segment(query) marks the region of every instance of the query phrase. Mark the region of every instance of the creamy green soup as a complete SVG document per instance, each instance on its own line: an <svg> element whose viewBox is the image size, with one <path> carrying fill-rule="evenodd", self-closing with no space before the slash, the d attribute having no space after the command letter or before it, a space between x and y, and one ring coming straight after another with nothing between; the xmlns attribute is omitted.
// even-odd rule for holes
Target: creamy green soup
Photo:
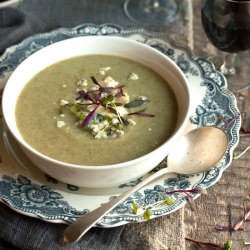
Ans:
<svg viewBox="0 0 250 250"><path fill-rule="evenodd" d="M167 140L176 128L178 110L176 98L167 82L160 77L155 71L139 63L119 57L100 55L92 55L72 58L60 62L48 67L33 77L20 94L16 107L16 119L18 128L25 141L41 153L55 159L65 162L83 165L91 165L96 166L117 163L131 160L146 154L156 148ZM105 79L112 79L111 85L106 85L110 88L114 82L123 88L130 100L148 100L139 107L125 109L130 113L135 113L124 118L119 116L117 120L122 123L121 134L106 132L106 136L101 136L103 131L107 131L106 126L93 135L87 127L81 127L74 114L69 112L61 113L62 106L69 102L74 103L80 91L89 91L98 87L91 79L91 75L103 84ZM120 119L129 119L130 124L124 124ZM97 105L93 105L92 110Z"/></svg>

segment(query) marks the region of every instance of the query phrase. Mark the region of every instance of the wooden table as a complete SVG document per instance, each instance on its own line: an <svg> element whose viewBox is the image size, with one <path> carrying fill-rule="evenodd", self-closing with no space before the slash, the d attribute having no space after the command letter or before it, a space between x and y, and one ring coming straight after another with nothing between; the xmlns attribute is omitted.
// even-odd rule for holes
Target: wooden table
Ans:
<svg viewBox="0 0 250 250"><path fill-rule="evenodd" d="M245 223L243 226L245 230L244 232L239 231L235 232L216 232L213 227L217 225L233 226L242 216L244 212L244 205L249 211L250 207L250 167L249 163L250 151L237 160L234 160L229 168L224 172L222 177L219 182L208 190L208 196L202 196L196 201L197 211L193 214L188 207L184 208L184 213L185 235L191 238L218 243L223 243L229 239L233 240L234 249L242 249L242 241L250 241L250 223ZM194 29L194 46L193 50L195 54L204 57L213 59L218 52L214 47L210 45L202 29L200 15L200 11L194 11L200 9L200 1L196 0L193 2L194 12L195 12L193 25ZM229 90L235 91L250 83L249 78L249 69L250 65L249 56L249 51L238 54L236 65L236 75L232 77L227 77L228 85ZM241 138L238 146L235 151L237 154L243 151L250 144L250 140L246 138ZM247 98L248 93L245 90L246 102L249 102L250 97ZM219 69L219 64L215 66Z"/></svg>
<svg viewBox="0 0 250 250"><path fill-rule="evenodd" d="M193 212L188 204L180 210L170 215L155 219L152 221L138 225L128 225L125 229L123 236L123 249L168 249L168 247L175 250L192 249L190 244L184 237L198 241L216 243L222 245L231 238L233 242L233 249L243 249L242 244L243 241L250 241L250 222L243 223L244 231L237 231L233 232L227 231L219 232L215 230L215 226L234 226L243 215L245 207L250 209L250 165L249 161L250 157L250 151L237 160L234 160L229 168L224 172L222 177L215 185L208 189L208 195L203 195L195 201L197 211ZM193 17L192 27L188 42L195 55L207 58L214 62L217 69L219 69L218 52L208 41L201 25L200 13L201 1L197 0L192 0L193 10ZM249 52L245 52L238 55L237 60L237 71L235 76L227 78L229 89L235 91L245 84L250 83L249 76L250 61L249 60ZM250 139L242 138L234 153L241 153L250 143ZM250 102L250 98L246 98L246 102ZM242 94L248 95L247 90Z"/></svg>

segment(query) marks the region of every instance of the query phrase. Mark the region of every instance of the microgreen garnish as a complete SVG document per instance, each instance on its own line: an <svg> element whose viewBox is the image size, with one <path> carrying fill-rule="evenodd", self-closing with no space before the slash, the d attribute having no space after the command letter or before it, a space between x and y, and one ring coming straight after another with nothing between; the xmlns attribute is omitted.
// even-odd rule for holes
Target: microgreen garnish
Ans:
<svg viewBox="0 0 250 250"><path fill-rule="evenodd" d="M146 100L141 99L138 99L134 100L124 105L124 107L129 108L133 108L138 107L149 102L150 101L146 99Z"/></svg>
<svg viewBox="0 0 250 250"><path fill-rule="evenodd" d="M245 211L242 218L237 222L233 228L235 231L239 230L241 227L243 223L247 221L248 217L250 217L250 209L246 211Z"/></svg>
<svg viewBox="0 0 250 250"><path fill-rule="evenodd" d="M215 226L215 229L218 231L235 231L234 228L235 227L225 226ZM244 231L244 229L242 228L238 228L237 231Z"/></svg>
<svg viewBox="0 0 250 250"><path fill-rule="evenodd" d="M244 227L243 229L242 226L244 222L248 222L249 221L248 219L250 216L250 209L244 209L244 212L242 218L239 219L237 223L233 226L217 226L214 228L218 231L231 231L229 232L236 231L244 231Z"/></svg>
<svg viewBox="0 0 250 250"><path fill-rule="evenodd" d="M185 240L189 241L190 242L197 247L197 248L202 250L206 248L212 249L227 250L232 250L232 240L228 240L223 246L220 245L215 243L205 242L194 240L186 237Z"/></svg>
<svg viewBox="0 0 250 250"><path fill-rule="evenodd" d="M98 108L99 108L100 104L99 104L85 117L86 118L82 121L81 126L84 127L88 124L89 124L92 119L93 119L96 113Z"/></svg>
<svg viewBox="0 0 250 250"><path fill-rule="evenodd" d="M152 208L157 208L155 207L161 206L165 204L166 204L169 206L175 203L175 199L169 196L165 196L165 194L163 193L157 193L159 200L156 202L155 203L140 207L139 208L135 202L131 203L133 214L138 214L138 211L143 211L143 216L145 220L150 220L153 213Z"/></svg>
<svg viewBox="0 0 250 250"><path fill-rule="evenodd" d="M148 117L155 117L155 115L153 114L146 113L142 111L135 111L137 112L132 112L127 115L136 115Z"/></svg>
<svg viewBox="0 0 250 250"><path fill-rule="evenodd" d="M137 204L134 202L132 204L133 214L137 214L138 210Z"/></svg>
<svg viewBox="0 0 250 250"><path fill-rule="evenodd" d="M229 121L230 122L224 121L225 132L226 131L230 128L231 128L231 127L234 123L239 117L239 115L234 116L236 117L232 117L234 118Z"/></svg>
<svg viewBox="0 0 250 250"><path fill-rule="evenodd" d="M188 193L205 194L207 194L207 190L203 188L198 187L193 189L187 190L180 190L168 191L165 189L164 193L170 195L176 193L183 193L185 196L185 198L190 205L190 206L193 211L196 210L194 201L193 197Z"/></svg>
<svg viewBox="0 0 250 250"><path fill-rule="evenodd" d="M115 81L116 85L109 86L105 81L98 81L93 75L90 78L94 86L88 90L84 89L78 91L75 99L71 102L65 100L61 100L59 114L64 114L71 113L77 118L79 127L81 128L85 128L93 134L95 138L117 137L123 135L125 126L129 126L131 124L137 124L134 122L128 122L133 119L128 119L128 115L138 115L146 117L153 117L155 115L144 112L146 108L142 110L135 110L143 104L144 108L149 101L146 97L139 97L129 102L129 95L124 91L125 85L119 85ZM108 80L112 79L110 76Z"/></svg>
<svg viewBox="0 0 250 250"><path fill-rule="evenodd" d="M179 190L167 191L166 188L164 192L167 194L182 193L188 194L189 193L194 193L207 194L207 190L203 188L197 187L198 188L183 190L181 190L177 189Z"/></svg>
<svg viewBox="0 0 250 250"><path fill-rule="evenodd" d="M150 220L150 218L153 214L151 210L150 209L146 209L143 216L145 218L143 219Z"/></svg>
<svg viewBox="0 0 250 250"><path fill-rule="evenodd" d="M235 153L233 155L233 159L236 160L243 156L250 148L250 145L238 155Z"/></svg>
<svg viewBox="0 0 250 250"><path fill-rule="evenodd" d="M205 189L198 187L193 189L187 190L181 190L167 191L165 188L164 192L160 193L159 192L157 193L158 197L159 200L156 202L152 204L147 205L142 207L138 207L136 203L134 202L131 204L133 213L136 214L137 214L140 209L143 211L143 215L144 219L149 220L153 214L152 209L152 208L156 208L157 206L161 206L165 204L169 206L173 205L175 203L176 199L173 197L171 197L172 194L177 193L184 193L187 200L189 200L190 203L194 203L193 198L187 193L195 193L206 194L207 192Z"/></svg>

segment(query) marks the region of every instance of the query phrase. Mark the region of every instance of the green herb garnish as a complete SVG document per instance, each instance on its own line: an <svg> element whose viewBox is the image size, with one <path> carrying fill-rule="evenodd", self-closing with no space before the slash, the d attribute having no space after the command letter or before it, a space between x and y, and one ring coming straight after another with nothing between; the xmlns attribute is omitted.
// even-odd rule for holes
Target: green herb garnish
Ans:
<svg viewBox="0 0 250 250"><path fill-rule="evenodd" d="M134 100L124 105L124 107L129 108L131 108L140 107L140 106L149 102L150 101L146 99L146 100L141 99L137 99L135 100Z"/></svg>
<svg viewBox="0 0 250 250"><path fill-rule="evenodd" d="M150 209L146 209L143 216L145 218L143 219L150 220L150 218L153 214L151 210Z"/></svg>
<svg viewBox="0 0 250 250"><path fill-rule="evenodd" d="M64 114L71 113L76 117L78 121L79 127L84 128L88 130L93 134L95 138L108 137L116 137L124 134L125 126L129 126L128 116L135 115L143 116L148 117L154 117L154 115L150 114L144 112L145 109L141 110L134 110L129 113L127 109L136 108L149 103L149 100L145 98L143 99L136 99L130 102L125 103L121 103L119 100L120 97L127 95L124 91L125 86L121 85L114 87L106 87L102 86L102 82L97 81L97 80L94 76L90 76L91 80L97 87L94 89L86 90L82 90L78 91L78 95L72 103L69 103L63 100L65 104L61 106L59 110L60 114Z"/></svg>

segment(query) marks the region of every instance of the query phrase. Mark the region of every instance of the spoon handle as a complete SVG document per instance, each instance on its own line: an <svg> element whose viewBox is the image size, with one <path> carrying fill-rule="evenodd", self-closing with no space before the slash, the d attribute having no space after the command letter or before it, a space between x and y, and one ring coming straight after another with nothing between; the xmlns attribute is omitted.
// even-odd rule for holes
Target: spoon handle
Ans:
<svg viewBox="0 0 250 250"><path fill-rule="evenodd" d="M120 203L122 202L131 195L138 190L154 180L167 173L171 172L171 170L167 168L164 168L160 170L151 175L142 181L132 188L118 196L114 199L104 204L96 209L85 215L84 215L71 224L67 227L64 233L64 241L71 242L76 242L93 226L104 216L114 208Z"/></svg>

